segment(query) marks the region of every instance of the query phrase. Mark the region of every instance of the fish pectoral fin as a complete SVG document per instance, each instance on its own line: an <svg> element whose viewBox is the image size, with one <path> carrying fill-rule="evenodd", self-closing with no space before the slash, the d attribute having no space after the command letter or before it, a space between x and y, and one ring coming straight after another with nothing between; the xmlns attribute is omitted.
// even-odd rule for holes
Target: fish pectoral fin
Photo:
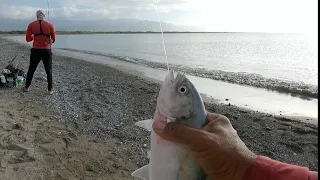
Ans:
<svg viewBox="0 0 320 180"><path fill-rule="evenodd" d="M147 158L150 159L151 153L150 149L148 152L147 150Z"/></svg>
<svg viewBox="0 0 320 180"><path fill-rule="evenodd" d="M153 130L152 129L152 125L154 120L152 119L146 119L148 120L144 120L136 122L135 125L139 126L140 127L149 131Z"/></svg>
<svg viewBox="0 0 320 180"><path fill-rule="evenodd" d="M135 177L145 180L149 180L149 165L146 165L138 169L131 174L134 178Z"/></svg>

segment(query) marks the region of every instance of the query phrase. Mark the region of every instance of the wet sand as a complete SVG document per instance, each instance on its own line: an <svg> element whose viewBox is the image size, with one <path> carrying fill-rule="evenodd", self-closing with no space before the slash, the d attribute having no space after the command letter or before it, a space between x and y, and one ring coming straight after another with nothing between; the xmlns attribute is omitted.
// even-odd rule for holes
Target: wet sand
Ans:
<svg viewBox="0 0 320 180"><path fill-rule="evenodd" d="M131 74L100 64L62 56L55 54L53 64L53 72L55 95L49 96L46 90L46 76L42 64L40 63L33 79L31 92L23 93L20 88L8 89L0 89L0 154L1 162L0 179L18 180L23 179L115 179L133 179L130 175L135 169L147 163L147 157L146 153L149 148L149 133L133 125L133 123L139 120L152 118L160 84L149 79ZM279 160L308 167L313 170L318 170L318 130L316 126L296 121L280 116L276 117L271 115L248 110L231 105L225 105L217 103L212 99L204 97L205 104L208 111L221 113L229 117L233 125L249 148L255 152ZM21 55L19 60L26 71L28 66L29 47L8 41L0 38L0 67L4 67L9 60L17 53Z"/></svg>

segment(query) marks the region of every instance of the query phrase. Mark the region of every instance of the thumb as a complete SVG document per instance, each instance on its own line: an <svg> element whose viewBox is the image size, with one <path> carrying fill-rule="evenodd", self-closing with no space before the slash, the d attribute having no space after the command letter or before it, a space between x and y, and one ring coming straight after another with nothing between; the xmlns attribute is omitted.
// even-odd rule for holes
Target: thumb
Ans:
<svg viewBox="0 0 320 180"><path fill-rule="evenodd" d="M207 137L206 133L204 131L187 127L187 126L177 123L167 123L163 121L157 120L153 124L153 130L162 138L166 140L175 142L187 145L193 145L197 143L202 142L203 139Z"/></svg>

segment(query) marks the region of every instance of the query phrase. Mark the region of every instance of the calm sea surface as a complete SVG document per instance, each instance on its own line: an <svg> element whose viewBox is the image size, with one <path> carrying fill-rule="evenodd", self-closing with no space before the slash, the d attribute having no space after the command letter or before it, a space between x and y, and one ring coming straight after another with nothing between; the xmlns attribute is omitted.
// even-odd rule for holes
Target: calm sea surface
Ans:
<svg viewBox="0 0 320 180"><path fill-rule="evenodd" d="M318 47L316 35L304 34L278 34L256 33L230 33L198 34L164 34L169 63L195 68L202 68L220 70L231 72L242 72L259 74L265 77L272 78L290 80L314 85L318 85L317 81L318 77L317 59L318 55L317 51ZM54 48L66 48L104 53L135 59L142 59L153 62L165 62L161 34L97 34L95 35L58 35ZM12 39L20 40L24 41L24 36L17 36Z"/></svg>

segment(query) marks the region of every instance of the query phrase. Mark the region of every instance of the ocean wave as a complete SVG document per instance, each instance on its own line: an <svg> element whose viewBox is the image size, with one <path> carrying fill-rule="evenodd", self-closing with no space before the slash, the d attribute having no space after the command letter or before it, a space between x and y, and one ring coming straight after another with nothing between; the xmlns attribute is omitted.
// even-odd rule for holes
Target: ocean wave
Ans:
<svg viewBox="0 0 320 180"><path fill-rule="evenodd" d="M190 75L222 81L235 84L246 85L276 91L282 93L291 94L292 96L296 96L307 99L314 98L318 99L318 86L304 83L305 82L298 82L286 80L271 78L266 78L259 74L240 72L230 72L219 70L211 70L203 68L194 68L178 65L170 64L170 68L171 67L176 70ZM94 55L104 56L128 62L145 66L153 68L166 70L167 68L166 63L154 62L142 59L123 56L119 56L112 54L108 54L92 51L80 50L68 48L57 48L63 50L77 52Z"/></svg>

